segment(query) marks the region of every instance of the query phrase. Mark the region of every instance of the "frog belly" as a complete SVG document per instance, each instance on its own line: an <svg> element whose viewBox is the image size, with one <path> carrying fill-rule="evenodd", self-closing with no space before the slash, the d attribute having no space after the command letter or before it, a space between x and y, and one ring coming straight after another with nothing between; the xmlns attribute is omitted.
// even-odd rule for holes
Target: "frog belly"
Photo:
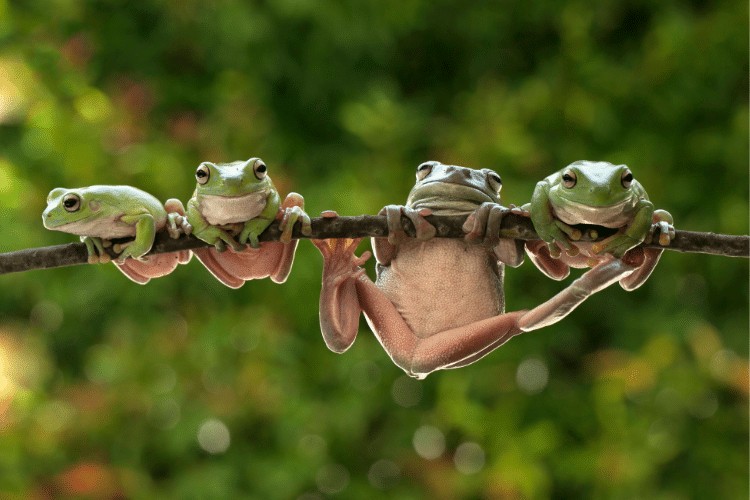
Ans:
<svg viewBox="0 0 750 500"><path fill-rule="evenodd" d="M387 296L417 337L426 338L438 332L465 325L503 313L502 282L498 275L497 266L486 249L478 245L469 245L461 240L436 238L427 242L411 240L399 248L398 253L389 266L378 266L378 276L376 284Z"/></svg>
<svg viewBox="0 0 750 500"><path fill-rule="evenodd" d="M133 224L127 224L121 221L123 214L119 214L103 218L92 218L75 221L52 229L80 236L96 237L106 239L114 239L136 236L136 226ZM163 229L166 225L166 217L155 218L155 231L157 232Z"/></svg>

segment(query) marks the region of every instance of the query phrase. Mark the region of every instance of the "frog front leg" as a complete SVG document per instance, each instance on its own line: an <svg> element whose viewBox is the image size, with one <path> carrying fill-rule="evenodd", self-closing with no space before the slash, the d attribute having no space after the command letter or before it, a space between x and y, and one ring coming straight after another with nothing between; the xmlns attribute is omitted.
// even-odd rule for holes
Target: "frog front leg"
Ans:
<svg viewBox="0 0 750 500"><path fill-rule="evenodd" d="M80 241L84 243L87 249L88 257L88 263L92 264L101 263L107 263L111 261L111 256L104 250L113 244L108 240L97 237L81 236Z"/></svg>
<svg viewBox="0 0 750 500"><path fill-rule="evenodd" d="M574 228L559 220L553 213L550 207L549 191L551 186L547 180L543 180L536 185L531 202L523 207L530 213L530 217L534 226L535 230L541 239L547 243L549 249L549 253L552 258L559 258L561 254L560 245L570 252L577 253L577 250L568 238L578 240L582 236L580 230Z"/></svg>
<svg viewBox="0 0 750 500"><path fill-rule="evenodd" d="M242 244L248 243L252 248L259 248L260 244L258 237L273 221L276 217L279 211L280 203L280 198L276 190L271 190L264 207L260 214L246 222L238 238L239 242Z"/></svg>
<svg viewBox="0 0 750 500"><path fill-rule="evenodd" d="M145 260L141 257L150 250L154 241L156 229L155 218L148 212L132 215L124 215L121 220L125 224L134 226L136 230L135 238L133 241L114 245L114 252L121 254L117 257L116 261L121 264L129 257L139 260Z"/></svg>
<svg viewBox="0 0 750 500"><path fill-rule="evenodd" d="M546 242L542 240L528 240L524 245L526 253L534 265L547 276L555 280L563 280L570 274L570 268L565 259L561 259L561 253L557 257L553 257L550 252L550 248ZM530 210L531 203L520 206L511 205L510 209L512 213L526 217L530 217Z"/></svg>
<svg viewBox="0 0 750 500"><path fill-rule="evenodd" d="M610 253L617 258L622 258L625 253L629 250L643 242L652 226L652 220L654 216L654 207L652 203L645 199L641 198L635 206L636 214L631 223L623 230L595 244L592 248L595 253Z"/></svg>

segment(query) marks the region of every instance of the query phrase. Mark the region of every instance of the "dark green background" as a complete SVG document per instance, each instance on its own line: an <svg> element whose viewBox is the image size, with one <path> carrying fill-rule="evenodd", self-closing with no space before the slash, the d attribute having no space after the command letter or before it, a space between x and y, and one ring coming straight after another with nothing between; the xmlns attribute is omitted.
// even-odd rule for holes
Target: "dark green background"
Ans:
<svg viewBox="0 0 750 500"><path fill-rule="evenodd" d="M630 294L615 286L595 296L558 325L518 337L474 365L411 382L390 360L364 324L351 351L338 356L325 349L316 318L322 258L309 242L301 242L290 278L282 285L256 280L235 291L222 286L196 261L142 287L130 282L110 264L0 276L0 498L283 499L735 499L748 497L748 260L666 252L647 284ZM0 0L0 252L65 243L76 237L43 229L40 216L51 188L128 183L161 197L190 198L197 163L263 157L280 192L302 192L311 215L333 208L343 215L374 214L385 204L405 202L417 164L427 160L495 170L504 178L504 203L526 203L537 181L577 159L602 160L629 165L656 205L671 212L679 229L735 234L748 233L748 6L746 1L629 0L596 2L399 0L392 1ZM508 309L532 308L565 286L544 277L529 262L506 273ZM202 449L196 436L206 419L218 419L230 432L230 448L214 455ZM413 446L415 431L428 424L445 435L445 452L437 459L422 459ZM479 472L464 475L455 465L456 450L467 441L481 446L487 460ZM529 366L547 367L549 381L539 392L524 391L516 380Z"/></svg>

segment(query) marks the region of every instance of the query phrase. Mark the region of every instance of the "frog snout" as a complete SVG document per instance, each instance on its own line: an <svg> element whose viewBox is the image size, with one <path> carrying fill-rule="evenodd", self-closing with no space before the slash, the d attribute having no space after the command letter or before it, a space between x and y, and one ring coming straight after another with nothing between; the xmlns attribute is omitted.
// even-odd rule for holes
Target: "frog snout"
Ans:
<svg viewBox="0 0 750 500"><path fill-rule="evenodd" d="M444 177L445 181L450 182L461 182L472 178L472 170L464 167L456 166L445 166L445 170Z"/></svg>

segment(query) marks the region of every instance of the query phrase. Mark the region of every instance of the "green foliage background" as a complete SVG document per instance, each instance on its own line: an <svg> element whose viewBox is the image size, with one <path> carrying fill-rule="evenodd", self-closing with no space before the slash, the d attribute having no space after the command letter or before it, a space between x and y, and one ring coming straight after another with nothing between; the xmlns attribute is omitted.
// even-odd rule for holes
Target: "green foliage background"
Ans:
<svg viewBox="0 0 750 500"><path fill-rule="evenodd" d="M108 264L0 276L0 498L280 499L732 499L748 497L748 260L666 252L649 282L630 294L616 286L596 295L558 325L516 338L475 365L412 382L392 364L364 323L355 345L344 356L328 352L320 336L317 313L322 258L309 242L302 242L288 282L253 281L236 291L225 288L195 261L141 288ZM404 203L417 164L429 160L495 170L504 178L504 203L525 203L538 180L577 159L628 163L657 206L671 212L679 229L746 235L748 228L748 3L743 0L480 1L140 0L0 0L0 252L70 242L75 237L45 230L39 218L51 188L130 183L163 198L190 198L197 163L263 157L280 192L301 191L311 215L330 208L346 215L374 214L387 203ZM509 310L533 307L565 286L547 279L529 263L507 272L506 291ZM420 427L433 426L444 436L445 448L438 458L422 458L412 443ZM198 441L199 429L215 430L213 442L230 444L224 452L208 453ZM472 462L459 446L476 443L485 455Z"/></svg>

